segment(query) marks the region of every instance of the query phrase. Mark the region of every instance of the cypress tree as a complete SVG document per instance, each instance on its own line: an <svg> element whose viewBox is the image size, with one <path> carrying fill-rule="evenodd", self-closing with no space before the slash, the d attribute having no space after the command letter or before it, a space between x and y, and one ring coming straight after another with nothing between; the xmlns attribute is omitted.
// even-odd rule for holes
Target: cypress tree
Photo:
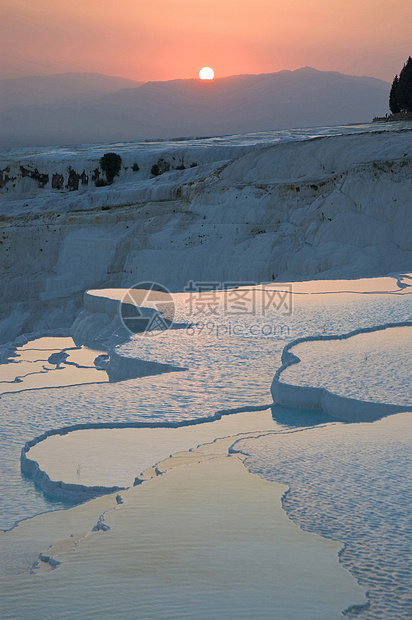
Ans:
<svg viewBox="0 0 412 620"><path fill-rule="evenodd" d="M412 112L412 58L409 57L401 72L399 77L399 81L401 92L401 98L400 102L402 110L405 112Z"/></svg>
<svg viewBox="0 0 412 620"><path fill-rule="evenodd" d="M397 74L393 81L390 93L389 100L389 110L394 114L400 113L401 109L399 102L399 80Z"/></svg>
<svg viewBox="0 0 412 620"><path fill-rule="evenodd" d="M395 114L400 112L407 113L412 113L412 59L410 56L404 65L399 75L399 78L395 76L390 93L389 102L390 111Z"/></svg>

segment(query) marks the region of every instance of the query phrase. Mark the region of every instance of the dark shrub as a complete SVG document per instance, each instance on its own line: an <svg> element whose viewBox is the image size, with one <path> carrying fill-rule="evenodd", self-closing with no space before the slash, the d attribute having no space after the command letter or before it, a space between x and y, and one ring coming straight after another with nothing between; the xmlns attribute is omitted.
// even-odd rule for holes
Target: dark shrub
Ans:
<svg viewBox="0 0 412 620"><path fill-rule="evenodd" d="M100 171L97 167L92 173L92 181L97 181L100 177Z"/></svg>
<svg viewBox="0 0 412 620"><path fill-rule="evenodd" d="M156 164L153 165L151 169L151 173L153 176L157 176L164 173L164 172L168 172L170 169L170 164L162 158L159 158Z"/></svg>
<svg viewBox="0 0 412 620"><path fill-rule="evenodd" d="M78 190L80 177L70 165L68 168L68 179L66 187L70 191L74 191Z"/></svg>
<svg viewBox="0 0 412 620"><path fill-rule="evenodd" d="M132 169L134 172L138 172L139 171L139 167L137 163L135 162L132 167Z"/></svg>
<svg viewBox="0 0 412 620"><path fill-rule="evenodd" d="M122 162L120 155L112 152L104 154L100 161L100 165L103 171L106 175L107 182L112 184L114 177L118 175L120 171Z"/></svg>
<svg viewBox="0 0 412 620"><path fill-rule="evenodd" d="M159 170L161 174L170 170L170 164L162 158L160 158L157 163L159 167Z"/></svg>
<svg viewBox="0 0 412 620"><path fill-rule="evenodd" d="M108 182L103 179L97 179L95 182L95 186L97 187L101 187L109 185L108 184Z"/></svg>
<svg viewBox="0 0 412 620"><path fill-rule="evenodd" d="M59 190L63 189L64 183L64 178L62 174L54 173L52 179L52 188L55 189Z"/></svg>

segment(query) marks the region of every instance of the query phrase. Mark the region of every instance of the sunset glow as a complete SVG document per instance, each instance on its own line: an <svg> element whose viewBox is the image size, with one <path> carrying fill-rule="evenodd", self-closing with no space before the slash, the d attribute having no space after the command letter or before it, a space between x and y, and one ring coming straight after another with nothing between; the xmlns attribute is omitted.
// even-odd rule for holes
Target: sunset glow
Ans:
<svg viewBox="0 0 412 620"><path fill-rule="evenodd" d="M2 62L0 77L15 77L33 74L46 74L70 72L95 72L126 77L139 81L197 78L199 68L207 61L221 77L249 73L267 73L309 66L322 70L337 71L353 75L364 75L391 80L411 53L410 25L412 21L412 2L408 0L394 0L390 4L382 0L365 0L356 3L345 0L298 0L288 3L278 3L271 0L159 0L155 3L132 0L100 1L98 10L92 0L37 0L33 2L17 0L5 3L0 28Z"/></svg>

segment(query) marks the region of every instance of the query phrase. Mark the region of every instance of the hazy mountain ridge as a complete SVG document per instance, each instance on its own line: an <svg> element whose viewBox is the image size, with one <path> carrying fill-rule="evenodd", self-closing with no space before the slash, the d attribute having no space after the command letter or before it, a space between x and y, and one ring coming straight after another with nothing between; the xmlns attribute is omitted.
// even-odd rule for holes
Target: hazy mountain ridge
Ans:
<svg viewBox="0 0 412 620"><path fill-rule="evenodd" d="M191 80L175 80L163 82L147 82L136 87L114 88L109 92L110 77L106 76L106 93L100 92L94 96L90 88L88 97L61 97L59 101L38 101L31 99L36 105L16 105L5 109L3 104L1 147L50 145L88 143L146 138L174 138L184 136L203 136L325 125L336 125L369 121L378 114L384 113L388 107L389 84L378 79L349 76L334 72L324 72L306 67L295 71L285 71L269 74L232 76L211 81Z"/></svg>
<svg viewBox="0 0 412 620"><path fill-rule="evenodd" d="M31 76L19 78L11 78L0 80L0 109L9 109L15 107L25 107L29 104L36 105L51 103L58 101L74 101L107 94L122 89L138 87L143 83L121 77L109 76L97 73L72 73Z"/></svg>

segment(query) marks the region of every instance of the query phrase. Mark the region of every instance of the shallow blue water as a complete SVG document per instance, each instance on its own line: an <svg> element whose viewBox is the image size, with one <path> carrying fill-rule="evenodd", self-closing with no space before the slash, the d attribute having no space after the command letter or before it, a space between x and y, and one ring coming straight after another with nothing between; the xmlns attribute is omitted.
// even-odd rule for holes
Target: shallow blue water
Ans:
<svg viewBox="0 0 412 620"><path fill-rule="evenodd" d="M371 424L340 424L333 430L326 428L279 436L271 435L241 441L235 444L235 449L248 455L245 466L265 479L281 482L291 487L283 502L288 515L302 528L345 543L340 559L370 595L370 606L362 612L361 617L368 620L406 620L412 616L412 561L410 553L410 542L412 538L412 523L410 517L412 494L410 482L412 471L411 449L412 437L411 431L412 413L405 413ZM358 617L355 609L347 617Z"/></svg>
<svg viewBox="0 0 412 620"><path fill-rule="evenodd" d="M252 337L234 338L210 334L199 337L180 337L179 333L171 331L156 345L156 338L151 347L158 346L161 357L189 370L122 382L36 390L4 395L0 398L0 414L2 422L0 432L0 463L3 474L0 489L0 528L9 528L18 520L46 511L64 507L61 503L50 501L39 492L30 481L23 478L20 471L20 451L26 441L48 430L78 424L153 421L176 421L183 422L196 418L208 419L218 411L267 405L271 403L270 386L274 375L281 362L281 354L286 340ZM412 295L360 295L343 304L338 294L325 310L323 295L309 305L296 301L293 316L281 319L287 327L288 341L307 335L344 333L360 327L407 320L412 317ZM264 321L279 321L275 314ZM294 424L293 417L285 423Z"/></svg>

